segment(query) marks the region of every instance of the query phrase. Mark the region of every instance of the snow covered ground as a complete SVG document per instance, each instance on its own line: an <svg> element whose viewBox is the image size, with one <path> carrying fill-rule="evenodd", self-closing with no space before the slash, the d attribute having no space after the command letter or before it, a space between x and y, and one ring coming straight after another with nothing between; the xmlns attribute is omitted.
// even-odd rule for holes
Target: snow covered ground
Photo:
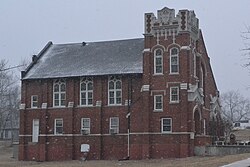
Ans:
<svg viewBox="0 0 250 167"><path fill-rule="evenodd" d="M223 167L250 167L250 158L247 159L239 161L226 165L222 166Z"/></svg>
<svg viewBox="0 0 250 167"><path fill-rule="evenodd" d="M250 161L249 156L250 158L250 153L246 154L233 155L216 157L193 157L177 159L169 159L147 160L143 160L137 161L133 160L125 161L106 161L102 160L96 161L91 160L83 162L76 160L71 161L49 162L45 162L23 161L19 161L11 157L13 154L12 149L13 149L10 145L0 141L0 167L83 167L81 166L88 167L116 167L120 166L125 167L153 167L151 166L158 167L217 167L221 166L228 167L235 167L237 166L228 166L226 165L238 161L238 167L248 167L249 164L243 164L248 162L239 160L249 159L247 160ZM244 165L246 166L239 166L239 164Z"/></svg>

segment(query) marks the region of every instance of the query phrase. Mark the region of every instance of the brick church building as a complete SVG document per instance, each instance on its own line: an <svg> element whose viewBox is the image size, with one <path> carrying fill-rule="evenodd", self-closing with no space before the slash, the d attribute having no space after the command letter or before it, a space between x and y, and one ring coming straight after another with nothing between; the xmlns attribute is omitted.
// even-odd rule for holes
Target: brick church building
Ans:
<svg viewBox="0 0 250 167"><path fill-rule="evenodd" d="M78 159L82 156L81 149L81 144L88 144L90 148L87 159L121 159L125 158L136 159L181 157L194 156L194 146L211 145L213 140L223 135L220 113L219 92L213 74L201 30L199 28L199 21L193 11L187 10L180 10L176 16L174 9L164 8L157 12L157 17L152 13L145 13L145 27L144 38L97 42L87 42L68 44L54 44L50 41L38 55L33 55L32 62L26 70L22 72L22 87L20 113L20 127L19 160L28 160L45 161Z"/></svg>

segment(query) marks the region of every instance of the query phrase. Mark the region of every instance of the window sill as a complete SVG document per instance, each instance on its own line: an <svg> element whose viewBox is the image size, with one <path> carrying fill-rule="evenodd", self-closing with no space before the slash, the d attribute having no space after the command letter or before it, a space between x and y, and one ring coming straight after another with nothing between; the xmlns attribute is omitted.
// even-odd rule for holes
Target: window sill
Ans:
<svg viewBox="0 0 250 167"><path fill-rule="evenodd" d="M166 132L160 132L163 134L171 134L172 132L173 131L170 131Z"/></svg>
<svg viewBox="0 0 250 167"><path fill-rule="evenodd" d="M112 107L115 106L113 107L118 106L124 106L121 104L109 104L106 106L110 107Z"/></svg>
<svg viewBox="0 0 250 167"><path fill-rule="evenodd" d="M163 112L163 110L153 110L153 112Z"/></svg>
<svg viewBox="0 0 250 167"><path fill-rule="evenodd" d="M50 108L68 108L65 106L53 106Z"/></svg>
<svg viewBox="0 0 250 167"><path fill-rule="evenodd" d="M62 136L64 134L54 134L54 136Z"/></svg>
<svg viewBox="0 0 250 167"><path fill-rule="evenodd" d="M165 74L161 73L154 73L153 76L163 76Z"/></svg>
<svg viewBox="0 0 250 167"><path fill-rule="evenodd" d="M83 108L94 107L96 106L90 105L79 105L76 107Z"/></svg>
<svg viewBox="0 0 250 167"><path fill-rule="evenodd" d="M179 73L169 73L169 75L179 75Z"/></svg>
<svg viewBox="0 0 250 167"><path fill-rule="evenodd" d="M27 108L25 109L30 109L34 110L43 109L41 108L37 108L39 107L35 108Z"/></svg>
<svg viewBox="0 0 250 167"><path fill-rule="evenodd" d="M180 101L170 101L169 104L179 104Z"/></svg>

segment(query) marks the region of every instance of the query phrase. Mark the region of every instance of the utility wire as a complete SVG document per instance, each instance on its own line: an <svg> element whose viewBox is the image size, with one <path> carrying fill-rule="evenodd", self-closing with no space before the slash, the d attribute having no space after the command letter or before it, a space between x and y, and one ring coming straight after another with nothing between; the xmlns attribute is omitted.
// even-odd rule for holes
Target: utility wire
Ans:
<svg viewBox="0 0 250 167"><path fill-rule="evenodd" d="M24 66L26 65L16 65L18 66L13 66L8 68L2 69L0 69L0 72L9 70L17 68Z"/></svg>

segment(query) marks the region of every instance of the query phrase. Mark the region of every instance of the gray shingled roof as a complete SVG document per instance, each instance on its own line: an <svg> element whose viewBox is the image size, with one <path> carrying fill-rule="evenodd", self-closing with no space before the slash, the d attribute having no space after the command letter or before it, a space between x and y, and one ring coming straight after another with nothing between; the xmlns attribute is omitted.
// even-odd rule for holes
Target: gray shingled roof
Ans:
<svg viewBox="0 0 250 167"><path fill-rule="evenodd" d="M144 38L138 39L133 39L113 41L95 42L86 43L84 47L82 43L72 44L54 44L50 45L46 51L40 55L38 60L31 68L27 70L25 75L22 79L54 78L62 77L85 76L102 75L119 74L143 73L142 64L143 60L142 58L142 54L144 47Z"/></svg>

